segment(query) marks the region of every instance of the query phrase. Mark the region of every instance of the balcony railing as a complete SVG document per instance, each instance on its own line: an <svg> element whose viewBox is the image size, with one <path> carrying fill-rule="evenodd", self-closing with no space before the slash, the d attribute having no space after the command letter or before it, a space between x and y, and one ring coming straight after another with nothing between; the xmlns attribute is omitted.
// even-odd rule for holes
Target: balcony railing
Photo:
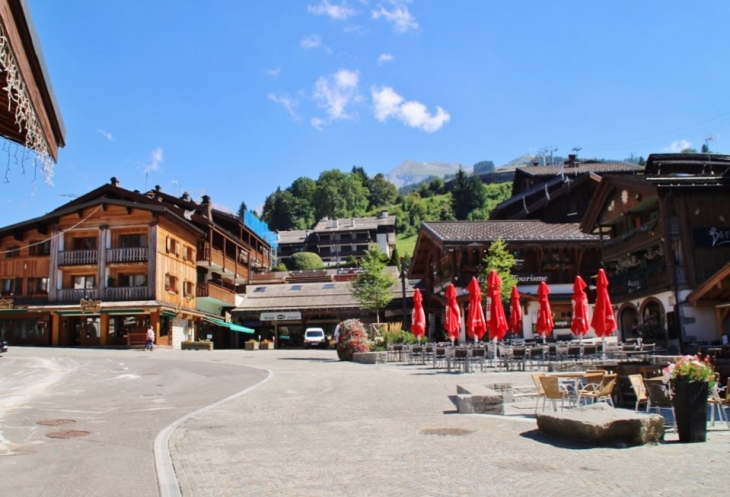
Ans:
<svg viewBox="0 0 730 497"><path fill-rule="evenodd" d="M139 286L137 287L110 287L105 289L105 300L114 301L144 300L152 297L150 288L147 286Z"/></svg>
<svg viewBox="0 0 730 497"><path fill-rule="evenodd" d="M235 296L236 294L234 289L225 287L219 284L210 281L203 283L198 283L196 286L196 298L212 298L221 301L233 304L235 303Z"/></svg>
<svg viewBox="0 0 730 497"><path fill-rule="evenodd" d="M57 291L57 301L65 303L78 303L81 299L92 300L99 300L99 290L95 287L90 289L61 289Z"/></svg>
<svg viewBox="0 0 730 497"><path fill-rule="evenodd" d="M97 250L74 250L70 251L59 251L58 265L88 265L97 263Z"/></svg>
<svg viewBox="0 0 730 497"><path fill-rule="evenodd" d="M107 252L107 263L121 263L142 262L146 262L148 259L148 249L145 247L137 247L133 248L121 248L109 249Z"/></svg>

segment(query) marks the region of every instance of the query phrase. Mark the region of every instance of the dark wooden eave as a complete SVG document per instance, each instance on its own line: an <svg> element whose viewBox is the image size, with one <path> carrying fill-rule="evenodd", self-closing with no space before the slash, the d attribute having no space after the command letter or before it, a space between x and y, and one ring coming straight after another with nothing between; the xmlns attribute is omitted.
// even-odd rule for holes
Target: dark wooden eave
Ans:
<svg viewBox="0 0 730 497"><path fill-rule="evenodd" d="M725 303L730 304L730 263L728 263L704 282L687 296L687 300L696 306L712 306Z"/></svg>

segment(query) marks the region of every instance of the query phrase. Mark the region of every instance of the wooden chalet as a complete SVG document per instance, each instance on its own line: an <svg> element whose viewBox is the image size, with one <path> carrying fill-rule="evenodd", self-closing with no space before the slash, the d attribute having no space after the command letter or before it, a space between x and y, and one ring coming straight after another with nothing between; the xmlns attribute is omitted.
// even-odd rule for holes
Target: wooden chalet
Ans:
<svg viewBox="0 0 730 497"><path fill-rule="evenodd" d="M351 294L351 281L341 281L336 278L337 272L332 270L287 273L283 280L261 284L253 284L248 286L241 302L232 312L236 321L256 330L256 334L264 338L275 339L276 345L299 345L306 326L321 326L328 334L332 334L336 325L344 319L357 318L366 323L375 323L376 319L374 312L362 309L359 303ZM409 317L412 309L412 297L418 280L412 281L406 279L404 288L403 281L399 280L392 286L393 300L385 309L380 311L380 321L402 321L404 307ZM397 275L395 267L389 267L385 270ZM287 337L280 341L281 336Z"/></svg>
<svg viewBox="0 0 730 497"><path fill-rule="evenodd" d="M231 339L231 331L251 331L225 320L225 310L236 306L236 284L247 282L255 260L259 265L269 264L271 250L230 216L217 215L208 197L199 204L183 199L181 205L163 197L159 189L143 194L122 189L115 177L110 183L72 201L44 216L0 229L0 282L3 299L0 303L0 332L14 344L103 346L144 344L144 331L150 323L157 330L157 344L180 348L180 341L212 335L217 346L236 345L237 339Z"/></svg>
<svg viewBox="0 0 730 497"><path fill-rule="evenodd" d="M687 342L718 340L721 329L716 325L711 308L697 307L708 297L707 302L711 307L713 282L730 257L730 157L711 154L652 154L648 158L644 177L605 177L601 183L581 225L583 232L600 234L603 264L607 272L613 304L617 306L620 332L623 339L635 337L635 327L652 319L668 329L670 339L677 340L680 347ZM687 299L694 289L706 289L695 293L692 300Z"/></svg>
<svg viewBox="0 0 730 497"><path fill-rule="evenodd" d="M548 223L536 220L520 220L516 221L467 221L423 222L420 228L408 277L422 279L425 291L424 308L430 316L429 337L437 339L442 331L443 294L448 283L454 283L460 295L460 304L464 304L469 300L465 289L473 276L479 277L480 266L491 244L499 239L503 240L518 262L512 270L519 282L519 290L526 299L524 326L524 336L529 339L533 336L532 325L536 318L537 306L533 301L539 282L546 281L552 290L551 303L556 322L555 335L568 334L571 308L570 297L575 276L580 274L588 282L600 262L599 239L597 235L582 233L576 223Z"/></svg>
<svg viewBox="0 0 730 497"><path fill-rule="evenodd" d="M536 186L541 185L557 177L574 178L587 173L601 176L614 175L634 175L643 173L644 167L622 161L603 161L591 159L581 159L572 153L563 164L541 166L535 165L516 168L513 181L512 196L518 195Z"/></svg>
<svg viewBox="0 0 730 497"><path fill-rule="evenodd" d="M0 89L0 135L35 152L41 164L41 172L48 178L52 171L51 159L55 162L58 158L58 148L65 146L65 130L47 70L38 37L27 4L26 0L3 0L0 4Z"/></svg>

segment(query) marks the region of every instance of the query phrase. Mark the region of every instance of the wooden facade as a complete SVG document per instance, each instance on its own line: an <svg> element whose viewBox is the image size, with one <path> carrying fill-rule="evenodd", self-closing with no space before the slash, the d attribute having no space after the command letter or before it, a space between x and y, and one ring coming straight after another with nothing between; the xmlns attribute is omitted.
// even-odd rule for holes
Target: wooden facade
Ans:
<svg viewBox="0 0 730 497"><path fill-rule="evenodd" d="M667 328L670 338L679 342L710 341L719 339L719 330L708 326L714 319L700 308L692 308L687 298L692 291L701 286L730 260L730 183L727 172L730 168L730 157L707 154L654 154L648 158L645 176L636 178L604 178L581 226L582 230L601 234L602 258L610 283L613 303L619 306L619 319L624 337L631 337L632 326L643 322L651 316ZM622 317L625 311L630 317Z"/></svg>
<svg viewBox="0 0 730 497"><path fill-rule="evenodd" d="M233 309L236 302L236 286L248 281L254 260L261 265L269 263L270 251L249 232L246 238L255 248L210 221L210 202L198 204L198 212L160 201L154 191L142 194L121 189L114 177L112 182L68 203L45 216L0 229L0 280L3 292L0 313L0 332L13 343L42 345L123 346L143 344L146 327L151 324L156 330L158 345L178 346L183 339L193 339L197 333L210 334L213 327L226 328L228 334L235 328L221 320L200 321L209 317L223 317L225 308Z"/></svg>

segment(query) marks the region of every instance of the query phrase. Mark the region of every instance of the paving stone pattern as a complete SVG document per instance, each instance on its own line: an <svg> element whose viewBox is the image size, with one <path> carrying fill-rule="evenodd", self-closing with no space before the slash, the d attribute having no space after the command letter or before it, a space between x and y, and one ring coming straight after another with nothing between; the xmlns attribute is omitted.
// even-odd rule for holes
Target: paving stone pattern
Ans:
<svg viewBox="0 0 730 497"><path fill-rule="evenodd" d="M240 362L275 372L270 381L181 425L170 438L170 448L183 496L451 496L651 495L656 496L725 494L727 486L727 462L730 451L730 432L717 427L709 432L707 444L679 444L671 433L663 444L624 448L599 448L559 442L540 434L531 415L534 401L526 400L507 409L507 417L457 414L453 399L460 381L532 385L529 373L493 373L451 374L425 366L394 364L366 365L337 361L335 351L285 351L241 352Z"/></svg>

